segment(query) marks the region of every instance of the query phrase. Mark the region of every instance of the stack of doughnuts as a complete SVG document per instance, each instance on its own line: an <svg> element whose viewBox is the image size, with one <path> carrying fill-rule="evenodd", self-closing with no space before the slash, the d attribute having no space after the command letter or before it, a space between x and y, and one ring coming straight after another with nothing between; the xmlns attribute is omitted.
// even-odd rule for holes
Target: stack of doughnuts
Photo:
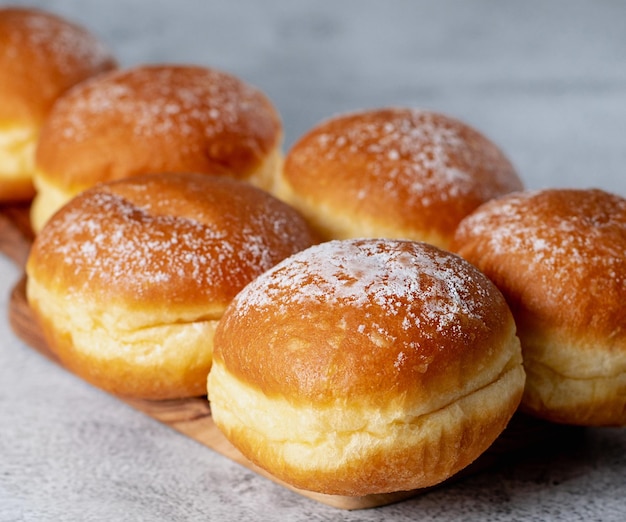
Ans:
<svg viewBox="0 0 626 522"><path fill-rule="evenodd" d="M33 178L35 149L41 127L56 99L76 84L88 78L116 67L116 61L100 41L85 29L69 21L46 12L30 8L6 7L0 9L0 203L29 200L34 196Z"/></svg>
<svg viewBox="0 0 626 522"><path fill-rule="evenodd" d="M598 190L526 191L512 163L492 141L472 127L443 113L399 107L381 108L334 116L312 128L282 158L282 122L274 105L262 92L229 73L196 65L158 64L115 70L110 56L84 34L87 68L60 87L51 87L33 109L22 102L3 120L5 93L0 90L0 142L0 166L32 163L35 193L30 216L36 235L26 266L28 301L50 348L65 366L94 385L121 396L157 400L208 395L215 424L245 457L289 485L328 494L358 496L428 487L446 480L480 456L500 434L518 408L553 422L588 425L626 425L626 345L624 301L626 297L626 200ZM0 42L10 37L2 24L10 10L0 10ZM17 156L5 161L4 141Z"/></svg>

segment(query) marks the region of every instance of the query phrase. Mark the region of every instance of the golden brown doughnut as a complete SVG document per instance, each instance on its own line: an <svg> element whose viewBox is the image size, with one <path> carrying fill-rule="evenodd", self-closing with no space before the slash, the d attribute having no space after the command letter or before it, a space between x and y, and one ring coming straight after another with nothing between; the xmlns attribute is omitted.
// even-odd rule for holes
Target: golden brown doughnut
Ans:
<svg viewBox="0 0 626 522"><path fill-rule="evenodd" d="M281 161L282 125L275 108L263 93L230 74L198 66L178 65L145 65L107 74L82 84L62 98L55 106L42 130L36 153L36 171L35 182L38 192L33 204L32 219L35 230L39 230L52 213L79 192L97 183L146 173L167 172L192 172L229 175L265 188Z"/></svg>
<svg viewBox="0 0 626 522"><path fill-rule="evenodd" d="M444 115L429 111L404 108L383 108L336 116L317 125L295 143L286 156L284 168L273 189L277 195L299 209L325 239L341 239L355 237L391 237L426 241L446 249L459 221L486 200L522 188L521 182L510 162L494 144L468 125Z"/></svg>
<svg viewBox="0 0 626 522"><path fill-rule="evenodd" d="M116 62L102 43L85 29L69 21L52 14L33 8L6 7L0 9L0 202L27 200L34 196L33 178L35 148L41 126L56 99L69 88L91 76L115 68Z"/></svg>
<svg viewBox="0 0 626 522"><path fill-rule="evenodd" d="M206 380L211 361L213 331L227 304L244 285L285 257L312 244L310 232L303 218L294 210L264 191L244 182L225 177L183 173L138 176L96 186L73 199L53 217L36 237L27 264L27 297L51 349L70 370L99 387L119 395L152 399L164 399L206 394Z"/></svg>
<svg viewBox="0 0 626 522"><path fill-rule="evenodd" d="M626 263L626 199L600 190L562 189L546 189L513 194L485 204L461 222L453 244L455 250L486 273L502 291L510 305L517 323L528 378L522 408L535 415L556 422L581 425L626 425Z"/></svg>
<svg viewBox="0 0 626 522"><path fill-rule="evenodd" d="M439 483L472 462L494 441L514 413L524 388L524 372L513 318L501 293L483 274L459 257L424 243L385 239L356 239L328 241L293 255L253 281L236 296L223 315L214 337L214 364L207 380L213 419L226 436L246 457L278 478L298 488L333 494L356 496L420 488Z"/></svg>

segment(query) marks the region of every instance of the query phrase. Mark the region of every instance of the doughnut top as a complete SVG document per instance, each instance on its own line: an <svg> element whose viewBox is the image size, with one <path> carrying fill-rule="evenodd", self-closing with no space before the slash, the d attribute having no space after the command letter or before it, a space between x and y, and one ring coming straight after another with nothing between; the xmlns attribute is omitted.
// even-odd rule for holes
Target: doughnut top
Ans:
<svg viewBox="0 0 626 522"><path fill-rule="evenodd" d="M260 165L267 155L280 145L283 130L277 112L267 97L258 90L229 74L196 66L174 65L151 65L110 73L80 84L55 105L43 129L37 153L38 174L67 190L84 189L96 183L144 173L171 171L210 173L225 173L244 179Z"/></svg>
<svg viewBox="0 0 626 522"><path fill-rule="evenodd" d="M223 363L234 376L260 389L266 396L281 395L296 401L330 402L342 396L349 400L363 399L385 401L403 394L428 394L434 391L429 383L438 381L437 390L442 393L463 389L464 379L470 379L475 367L489 365L500 356L514 329L512 318L502 295L488 279L461 258L424 243L394 240L356 239L322 243L292 256L256 279L239 294L227 309L216 331L214 357Z"/></svg>
<svg viewBox="0 0 626 522"><path fill-rule="evenodd" d="M91 76L115 68L116 62L104 45L85 29L54 15L35 9L11 7L0 9L0 126L7 123L39 126L49 111L55 99L72 86Z"/></svg>
<svg viewBox="0 0 626 522"><path fill-rule="evenodd" d="M103 302L112 302L132 307L162 307L163 303L189 306L212 302L222 309L246 283L284 258L313 244L308 228L297 212L268 194L246 183L222 177L197 174L168 174L140 176L97 186L79 195L54 216L36 238L28 262L28 273L42 284L71 298L77 294Z"/></svg>
<svg viewBox="0 0 626 522"><path fill-rule="evenodd" d="M431 111L401 108L384 108L338 116L321 123L298 141L287 154L284 170L284 180L294 194L312 208L322 206L333 214L348 215L355 221L371 221L385 229L396 229L411 239L423 239L424 235L451 236L461 218L486 200L520 188L522 184L510 162L494 144L475 130L457 120Z"/></svg>
<svg viewBox="0 0 626 522"><path fill-rule="evenodd" d="M626 286L626 200L619 196L595 189L545 189L513 194L485 204L461 222L456 234L452 248L483 270L502 290L517 317L525 317L539 327L557 327L571 334L587 338L595 336L624 337Z"/></svg>

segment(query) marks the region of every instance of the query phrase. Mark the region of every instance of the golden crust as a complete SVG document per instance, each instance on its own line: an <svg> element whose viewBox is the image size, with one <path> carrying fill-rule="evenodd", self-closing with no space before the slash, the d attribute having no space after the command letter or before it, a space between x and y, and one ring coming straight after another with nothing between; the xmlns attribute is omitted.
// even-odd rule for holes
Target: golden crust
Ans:
<svg viewBox="0 0 626 522"><path fill-rule="evenodd" d="M426 487L446 479L480 455L503 429L520 401L524 377L513 318L501 294L490 281L463 259L426 244L408 241L364 240L331 241L298 253L256 279L235 298L218 324L214 340L214 365L208 383L215 423L248 458L278 477L298 487L331 494L360 495Z"/></svg>
<svg viewBox="0 0 626 522"><path fill-rule="evenodd" d="M353 237L392 237L426 241L446 249L459 221L483 202L508 192L521 189L522 184L510 162L492 142L471 127L444 115L428 111L398 108L384 108L337 116L321 123L304 135L288 152L283 170L274 186L275 193L299 209L327 239L341 239Z"/></svg>
<svg viewBox="0 0 626 522"><path fill-rule="evenodd" d="M510 305L518 325L528 377L523 407L536 415L558 422L587 425L626 424L626 310L623 305L626 291L626 199L599 190L547 189L513 194L486 204L465 219L458 228L452 248L486 273L502 291Z"/></svg>
<svg viewBox="0 0 626 522"><path fill-rule="evenodd" d="M97 183L141 174L163 172L194 172L210 174L223 174L249 181L261 187L268 184L281 160L282 125L277 111L265 95L232 75L198 66L170 65L149 65L110 73L83 83L59 100L42 130L37 150L35 183L44 195L49 185L68 198ZM56 208L48 208L44 213L49 216ZM43 204L37 195L35 205Z"/></svg>
<svg viewBox="0 0 626 522"><path fill-rule="evenodd" d="M243 286L282 259L312 244L313 238L303 218L293 209L252 185L225 177L183 173L139 176L96 186L76 197L52 218L35 239L27 264L29 302L46 330L49 343L66 364L95 384L116 393L132 396L138 389L144 398L160 398L178 396L182 393L180 385L157 391L159 365L164 365L163 375L177 367L180 375L185 376L184 368L194 368L202 361L202 386L198 380L198 372L194 369L193 388L205 392L212 343L212 330L227 304ZM125 365L135 376L135 383L119 370ZM194 349L184 350L185 342L191 343Z"/></svg>
<svg viewBox="0 0 626 522"><path fill-rule="evenodd" d="M41 126L56 99L76 84L88 78L116 67L115 60L103 44L85 29L69 21L37 9L12 7L0 9L0 201L23 200L31 199L34 194L32 179L34 167L34 150Z"/></svg>
<svg viewBox="0 0 626 522"><path fill-rule="evenodd" d="M0 69L2 77L0 84L0 127L8 123L38 127L46 116L56 99L72 86L94 75L117 67L115 60L99 40L83 28L58 16L35 9L11 7L0 9Z"/></svg>

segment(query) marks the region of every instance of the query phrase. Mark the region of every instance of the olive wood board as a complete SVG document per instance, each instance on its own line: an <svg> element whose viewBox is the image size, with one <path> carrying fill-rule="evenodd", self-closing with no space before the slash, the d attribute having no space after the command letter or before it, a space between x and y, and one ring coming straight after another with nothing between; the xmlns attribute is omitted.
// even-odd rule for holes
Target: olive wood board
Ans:
<svg viewBox="0 0 626 522"><path fill-rule="evenodd" d="M254 472L306 497L337 508L351 510L371 508L398 502L428 491L433 488L369 495L357 497L321 494L296 488L274 477L245 458L222 434L212 420L209 400L204 397L157 401L132 399L124 397L116 397L121 401ZM505 464L534 449L545 449L563 437L564 427L555 425L517 413L502 434L487 451L472 464L450 479L446 483ZM0 251L15 262L18 268L23 268L34 236L30 228L28 214L28 204L0 205ZM8 317L10 325L16 335L29 346L53 362L62 365L48 347L34 319L25 295L26 279L25 274L12 290L9 302Z"/></svg>

